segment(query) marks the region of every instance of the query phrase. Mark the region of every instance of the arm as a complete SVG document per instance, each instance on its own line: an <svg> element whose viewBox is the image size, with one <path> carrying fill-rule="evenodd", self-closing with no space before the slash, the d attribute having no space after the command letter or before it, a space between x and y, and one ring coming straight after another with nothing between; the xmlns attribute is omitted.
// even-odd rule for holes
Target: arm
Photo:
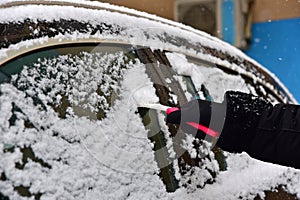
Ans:
<svg viewBox="0 0 300 200"><path fill-rule="evenodd" d="M226 92L224 102L220 104L216 103L202 103L206 101L197 100L200 116L199 123L207 126L215 130L219 130L220 134L217 145L224 150L231 152L235 152L239 153L245 151L252 157L263 161L270 162L287 166L291 166L300 169L300 105L278 104L274 106L263 99L239 92ZM181 116L182 120L191 119L190 113L193 117L194 113L188 111L197 110L194 106L187 107L183 106ZM192 129L184 127L185 132L189 133ZM220 123L222 118L226 120ZM218 123L213 122L216 118ZM197 135L201 134L198 129ZM196 105L194 101L191 105ZM213 117L214 115L219 117ZM210 121L206 119L211 119Z"/></svg>
<svg viewBox="0 0 300 200"><path fill-rule="evenodd" d="M227 109L226 119L222 133L217 144L218 145L225 150L232 152L240 152L245 151L252 157L264 161L287 166L295 167L300 169L300 105L278 104L274 106L262 99L246 94L230 92L232 93L226 93Z"/></svg>

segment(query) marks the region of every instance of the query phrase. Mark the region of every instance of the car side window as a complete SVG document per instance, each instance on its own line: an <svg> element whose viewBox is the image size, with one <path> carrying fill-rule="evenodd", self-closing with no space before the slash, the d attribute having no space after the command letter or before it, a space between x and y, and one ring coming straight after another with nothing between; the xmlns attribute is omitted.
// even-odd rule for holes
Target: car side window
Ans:
<svg viewBox="0 0 300 200"><path fill-rule="evenodd" d="M62 178L58 169L65 168L64 173L70 173L70 178L74 180L83 180L82 173L74 174L74 170L94 168L97 164L97 159L91 160L90 152L96 158L100 152L102 161L109 164L112 158L116 160L111 163L124 162L130 158L124 156L121 162L119 158L120 152L115 153L119 155L104 154L103 151L114 152L113 146L109 147L105 146L110 142L114 141L114 145L129 149L142 149L149 153L145 155L138 166L147 166L143 159L151 161L151 150L147 151L146 145L150 146L147 140L133 138L134 142L130 141L129 137L121 131L128 132L125 127L118 128L116 124L118 116L109 116L111 123L107 123L107 118L115 102L121 99L121 83L129 70L141 67L130 46L116 46L108 44L91 45L55 46L50 49L41 49L27 54L1 66L0 98L1 118L4 122L0 124L0 129L3 134L0 135L0 152L2 159L6 158L11 167L7 169L8 165L0 166L0 179L1 185L7 185L14 192L21 196L40 198L43 194L31 192L31 186L17 181L18 177L10 176L18 171L20 177L26 176L26 168L39 173L39 179L43 182L49 177L56 179ZM113 132L117 138L108 140L106 136L101 136L103 130L104 134L117 127ZM139 126L135 128L135 123L127 129L134 128L134 132L142 135L145 131ZM102 181L107 179L106 175L101 175L98 179ZM74 161L81 158L87 158L87 162ZM94 136L98 136L99 141L95 141ZM101 187L97 182L95 187ZM130 116L135 117L134 111ZM14 159L17 155L19 160ZM58 182L58 187L62 186ZM15 181L19 183L14 185ZM105 168L108 173L109 169Z"/></svg>
<svg viewBox="0 0 300 200"><path fill-rule="evenodd" d="M125 55L125 50L119 47L101 45L101 49L96 46L83 45L72 47L59 47L37 51L24 56L6 64L0 68L2 76L2 82L10 80L16 88L23 91L34 100L36 104L46 109L47 106L51 106L58 114L61 118L65 118L69 111L79 116L86 116L91 119L102 119L113 103L117 96L118 91L116 90L118 83L122 76L123 71L128 67L127 63L133 62L127 50Z"/></svg>

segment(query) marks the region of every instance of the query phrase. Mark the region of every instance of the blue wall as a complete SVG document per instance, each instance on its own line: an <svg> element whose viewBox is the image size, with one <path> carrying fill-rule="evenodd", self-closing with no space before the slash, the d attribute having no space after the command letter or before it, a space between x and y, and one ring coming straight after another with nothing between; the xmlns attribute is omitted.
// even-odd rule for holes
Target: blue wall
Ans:
<svg viewBox="0 0 300 200"><path fill-rule="evenodd" d="M221 6L222 12L222 18L221 16L222 22L221 21L222 27L222 39L227 42L231 44L235 43L234 42L235 33L234 32L234 1L232 0L222 0L222 8Z"/></svg>
<svg viewBox="0 0 300 200"><path fill-rule="evenodd" d="M252 30L251 45L249 49L245 53L260 63L267 68L277 76L284 84L298 101L300 103L300 18L296 18L292 19L288 19L268 22L258 23L253 24Z"/></svg>

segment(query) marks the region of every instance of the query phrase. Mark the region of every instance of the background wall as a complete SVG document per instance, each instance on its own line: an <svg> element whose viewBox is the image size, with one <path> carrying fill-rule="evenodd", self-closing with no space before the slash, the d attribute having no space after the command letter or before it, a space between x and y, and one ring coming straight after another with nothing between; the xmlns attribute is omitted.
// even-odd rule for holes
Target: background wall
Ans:
<svg viewBox="0 0 300 200"><path fill-rule="evenodd" d="M252 32L250 48L244 52L259 62L266 67L278 77L292 93L296 99L300 102L300 2L297 0L256 0L254 7L254 23L252 26Z"/></svg>
<svg viewBox="0 0 300 200"><path fill-rule="evenodd" d="M254 22L264 22L270 20L279 20L300 17L300 4L299 0L256 0L254 4Z"/></svg>
<svg viewBox="0 0 300 200"><path fill-rule="evenodd" d="M169 19L174 19L174 0L98 0L98 1L110 3L116 5L125 6L131 8L160 16Z"/></svg>

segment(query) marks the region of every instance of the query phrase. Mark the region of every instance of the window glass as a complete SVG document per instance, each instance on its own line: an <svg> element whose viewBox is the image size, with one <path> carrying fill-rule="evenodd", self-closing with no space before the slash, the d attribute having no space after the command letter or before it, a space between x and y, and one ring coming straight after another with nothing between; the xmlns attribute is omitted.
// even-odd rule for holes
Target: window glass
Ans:
<svg viewBox="0 0 300 200"><path fill-rule="evenodd" d="M45 108L50 105L59 115L60 117L65 118L67 113L72 111L76 116L86 116L92 119L102 119L117 97L117 85L122 76L123 72L127 67L127 63L131 62L130 56L133 56L128 49L117 46L103 45L96 46L82 45L73 47L60 47L34 52L16 59L6 64L0 68L2 82L10 80L20 90L25 91L26 95L32 97L36 103Z"/></svg>
<svg viewBox="0 0 300 200"><path fill-rule="evenodd" d="M159 178L157 164L154 157L151 142L148 138L147 132L137 112L137 102L144 101L158 102L152 83L145 72L145 67L136 57L130 46L118 46L101 44L97 46L86 45L60 46L49 49L42 49L27 54L1 66L1 75L5 79L0 85L0 116L1 120L0 127L0 186L7 188L3 195L8 196L39 198L54 196L59 196L67 199L71 196L81 198L88 190L100 196L111 194L108 198L123 195L118 190L111 192L112 187L120 188L130 191L140 183L150 183L153 190L165 193L165 187ZM49 185L55 187L54 192Z"/></svg>
<svg viewBox="0 0 300 200"><path fill-rule="evenodd" d="M190 78L194 85L195 91L197 91L200 99L213 100L217 102L223 102L224 93L229 90L236 90L243 91L249 93L249 89L243 78L239 75L232 75L225 72L220 69L218 69L216 65L195 58L187 57L184 55L176 53L168 53L167 55L176 72L184 77L191 77ZM184 78L185 82L188 80Z"/></svg>

